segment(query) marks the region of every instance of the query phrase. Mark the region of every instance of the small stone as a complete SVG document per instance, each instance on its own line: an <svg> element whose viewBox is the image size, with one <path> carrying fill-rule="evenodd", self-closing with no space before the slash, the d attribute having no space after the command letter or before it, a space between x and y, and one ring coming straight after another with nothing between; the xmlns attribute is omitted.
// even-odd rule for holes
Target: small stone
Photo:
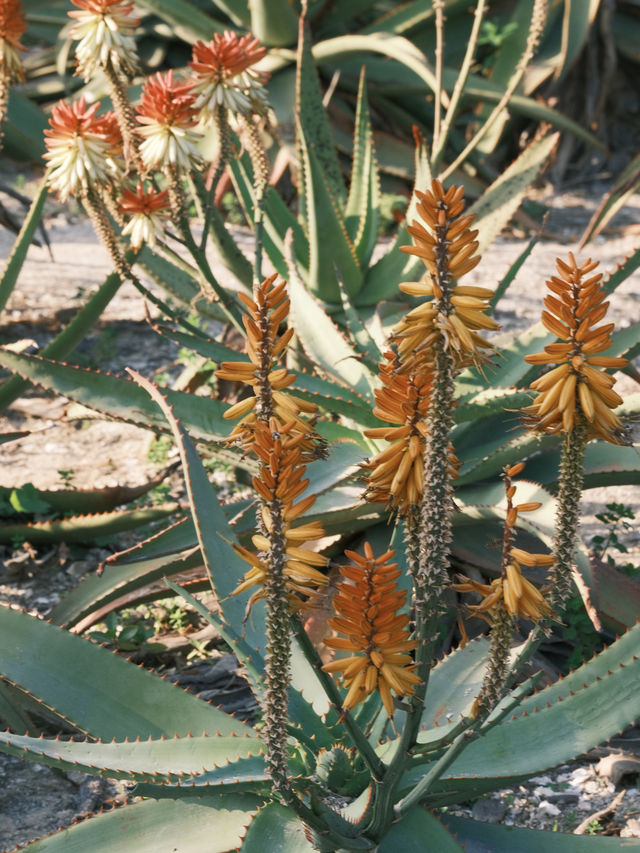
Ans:
<svg viewBox="0 0 640 853"><path fill-rule="evenodd" d="M539 786L534 789L533 794L540 799L546 799L553 795L554 791L550 788L545 786Z"/></svg>
<svg viewBox="0 0 640 853"><path fill-rule="evenodd" d="M640 819L636 818L631 818L626 822L625 826L620 830L620 838L640 838Z"/></svg>
<svg viewBox="0 0 640 853"><path fill-rule="evenodd" d="M560 809L555 805L551 803L546 800L542 800L538 806L538 813L544 815L556 817L561 814Z"/></svg>
<svg viewBox="0 0 640 853"><path fill-rule="evenodd" d="M476 820L493 824L498 823L503 819L507 809L507 804L499 800L490 798L487 798L478 800L474 803L472 811L472 817Z"/></svg>
<svg viewBox="0 0 640 853"><path fill-rule="evenodd" d="M539 775L541 776L532 777L529 781L534 784L539 785L547 785L552 782L552 778L548 775Z"/></svg>

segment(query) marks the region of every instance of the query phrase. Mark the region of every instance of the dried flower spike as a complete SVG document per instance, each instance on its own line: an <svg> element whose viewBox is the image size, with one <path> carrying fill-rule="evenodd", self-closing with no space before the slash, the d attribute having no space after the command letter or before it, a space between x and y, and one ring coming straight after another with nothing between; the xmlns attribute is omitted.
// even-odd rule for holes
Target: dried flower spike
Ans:
<svg viewBox="0 0 640 853"><path fill-rule="evenodd" d="M52 190L58 193L61 200L65 201L71 195L79 195L88 190L120 181L123 169L121 136L115 115L111 112L98 116L99 101L87 108L84 97L69 105L61 101L54 107L49 122L50 128L44 131L47 150L44 158L49 161L48 181Z"/></svg>
<svg viewBox="0 0 640 853"><path fill-rule="evenodd" d="M191 84L177 85L173 79L173 71L169 70L165 75L159 73L149 78L144 86L138 111L138 121L142 126L138 132L145 138L140 147L140 155L146 168L150 170L170 168L185 172L200 162L200 156L196 146L199 136L194 130L196 110L194 106L195 97L191 90Z"/></svg>
<svg viewBox="0 0 640 853"><path fill-rule="evenodd" d="M23 62L19 52L26 52L26 48L20 41L26 30L26 20L19 0L0 0L0 76L5 86L11 82L22 80L24 76Z"/></svg>
<svg viewBox="0 0 640 853"><path fill-rule="evenodd" d="M252 35L239 36L231 31L214 34L213 39L207 43L200 41L193 46L193 58L190 66L194 72L194 90L197 94L196 106L200 111L200 118L206 123L215 120L217 109L222 107L236 114L247 115L255 112L263 114L267 105L267 98L264 86L265 76L253 67L267 52Z"/></svg>
<svg viewBox="0 0 640 853"><path fill-rule="evenodd" d="M615 444L625 443L623 425L612 410L622 403L622 399L613 389L616 380L604 370L627 365L626 358L598 355L610 348L613 323L598 325L605 317L609 305L601 285L602 274L590 275L599 264L589 259L579 266L573 254L569 253L567 262L557 259L557 275L546 282L551 293L545 297L542 321L548 330L559 337L561 341L547 345L544 352L525 356L529 364L556 364L554 368L530 384L530 388L538 393L533 403L523 410L530 427L544 433L570 433L579 421L588 423L587 438L600 438Z"/></svg>
<svg viewBox="0 0 640 853"><path fill-rule="evenodd" d="M462 186L451 186L446 192L439 181L433 180L430 191L416 193L420 201L416 209L420 218L407 228L414 240L414 246L402 247L402 251L419 256L427 266L428 276L421 281L400 284L400 289L409 295L427 297L428 301L411 310L395 328L392 339L397 349L403 371L414 370L433 361L432 349L435 338L441 334L445 337L447 347L452 354L455 368L459 369L482 360L481 351L493 348L478 332L482 330L495 330L499 328L497 323L485 314L492 291L481 287L454 284L454 281L473 269L479 262L477 232L470 230L474 215L462 216L464 206Z"/></svg>
<svg viewBox="0 0 640 853"><path fill-rule="evenodd" d="M71 38L79 41L76 49L77 73L87 80L108 66L129 76L134 74L138 65L138 60L135 43L132 34L140 21L132 15L133 3L120 0L71 0L80 11L70 11L68 15L76 20L69 33Z"/></svg>
<svg viewBox="0 0 640 853"><path fill-rule="evenodd" d="M345 636L324 638L327 647L351 652L351 656L330 662L323 667L324 672L341 673L348 692L343 702L344 709L348 711L377 689L388 715L392 718L394 711L392 691L401 696L411 696L420 680L413 671L414 665L410 653L418 644L409 638L409 614L397 612L405 605L406 593L397 588L396 580L400 574L396 564L389 562L396 552L390 551L376 558L367 542L364 547L364 557L352 551L344 552L353 563L340 568L342 577L333 603L338 615L328 620L329 626Z"/></svg>
<svg viewBox="0 0 640 853"><path fill-rule="evenodd" d="M143 183L139 182L135 192L123 188L119 206L121 211L131 217L123 229L122 234L130 236L130 244L132 248L139 248L145 244L151 247L155 246L157 237L163 236L163 225L169 211L168 191L144 190Z"/></svg>

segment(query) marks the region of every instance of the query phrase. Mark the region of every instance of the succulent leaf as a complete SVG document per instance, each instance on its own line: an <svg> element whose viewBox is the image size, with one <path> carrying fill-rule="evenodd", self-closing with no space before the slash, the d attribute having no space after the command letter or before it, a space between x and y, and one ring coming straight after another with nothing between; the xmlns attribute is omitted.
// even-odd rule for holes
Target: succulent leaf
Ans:
<svg viewBox="0 0 640 853"><path fill-rule="evenodd" d="M247 831L240 849L241 853L263 853L267 850L277 853L312 853L316 849L308 840L303 826L296 814L290 809L278 803L270 803L256 813Z"/></svg>

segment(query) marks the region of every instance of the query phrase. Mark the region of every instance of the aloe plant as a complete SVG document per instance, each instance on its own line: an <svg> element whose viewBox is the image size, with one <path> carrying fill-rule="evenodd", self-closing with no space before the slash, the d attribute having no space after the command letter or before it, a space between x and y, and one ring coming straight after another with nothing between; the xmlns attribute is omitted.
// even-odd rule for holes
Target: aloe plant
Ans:
<svg viewBox="0 0 640 853"><path fill-rule="evenodd" d="M270 740L263 733L66 630L10 608L0 608L0 633L5 635L0 712L13 728L0 736L0 750L55 767L81 769L94 774L129 780L143 800L26 845L32 851L99 849L142 850L155 848L159 826L165 841L186 850L251 850L267 838L275 850L390 850L398 845L411 849L460 850L462 844L489 844L496 850L537 849L577 850L573 837L514 828L507 829L452 817L443 808L530 777L568 760L609 737L634 719L637 703L640 626L636 625L600 654L557 683L535 690L536 677L518 685L507 678L531 645L500 652L482 636L432 665L430 654L416 657L417 676L385 674L394 691L407 694L401 702L374 688L361 704L331 677L351 660L324 666L296 615L291 614L291 664L287 709L281 712L286 759L275 794ZM247 586L247 560L260 567L238 538L244 522L230 524L170 396L136 374L132 377L166 423L180 451L191 510L191 522L174 526L122 558L107 586L85 593L83 614L66 605L67 624L89 624L91 606L130 592L135 579L127 570L156 575L170 552L179 556L172 566L187 569L203 561L208 587L217 593L220 609L212 614L187 590L168 582L217 629L239 658L258 701L268 710L273 640L267 640L264 599L254 595L249 619L239 590ZM515 505L513 479L524 466L506 465L504 487L480 485L486 507L497 507L506 520L503 555L509 562L500 584L487 585L488 597L503 589L505 611L515 615L535 601L540 621L548 618L542 598L516 565L548 564L547 556L512 548L515 529L543 531L549 502L543 489L521 481ZM384 557L374 562L393 586L419 583L422 556L414 568L403 548L400 526L379 536ZM309 488L319 493L314 511L333 482L338 459L349 470L351 448L332 462L295 463L309 468ZM77 733L72 741L33 736L40 709ZM272 351L283 357L275 334L268 354L269 382L284 382L287 371L272 366ZM472 350L456 349L453 367L460 388ZM263 550L277 523L273 510L263 517L265 533L253 538ZM616 839L580 839L581 849L614 850ZM374 551L367 546L345 577L357 578L355 567L371 564ZM236 355L221 371L253 376ZM365 586L346 584L346 601L370 594ZM401 625L409 622L405 593L392 595L403 613ZM458 514L474 516L471 486ZM507 593L505 584L519 577L526 595ZM390 547L398 552L398 569L388 566ZM426 500L427 530L432 513L443 511ZM247 323L256 341L266 333ZM501 654L504 674L498 677L494 668ZM314 517L307 512L302 520L310 531ZM290 553L299 561L309 552L298 549ZM328 533L330 513L319 513ZM477 516L484 524L491 514L480 510ZM335 620L336 630L344 632L344 618ZM420 639L403 641L409 652ZM440 416L432 407L426 423ZM275 296L268 310L279 310ZM255 389L257 401L268 391ZM342 648L338 637L326 642ZM375 644L387 643L379 632ZM540 336L530 346L539 350Z"/></svg>

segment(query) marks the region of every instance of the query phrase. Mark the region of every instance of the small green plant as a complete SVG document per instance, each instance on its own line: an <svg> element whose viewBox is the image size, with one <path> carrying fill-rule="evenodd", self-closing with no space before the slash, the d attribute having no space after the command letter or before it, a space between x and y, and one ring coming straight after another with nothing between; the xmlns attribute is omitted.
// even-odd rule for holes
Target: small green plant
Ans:
<svg viewBox="0 0 640 853"><path fill-rule="evenodd" d="M155 633L154 627L146 623L145 619L135 611L120 613L112 612L106 617L102 627L98 626L98 630L90 631L89 636L96 642L111 645L119 650L128 652L135 651L145 654L156 654L165 651L165 646L161 643L152 643L148 642Z"/></svg>
<svg viewBox="0 0 640 853"><path fill-rule="evenodd" d="M628 548L621 538L634 531L635 514L631 506L619 503L613 502L606 505L606 511L596 514L596 518L605 525L606 534L593 536L591 540L591 547L595 555L602 560L606 560L608 565L631 577L638 577L640 573L640 567L629 561L625 563L616 558L610 551L614 551L618 554L628 554Z"/></svg>
<svg viewBox="0 0 640 853"><path fill-rule="evenodd" d="M599 820L594 819L586 826L585 834L593 836L597 835L601 833L603 829L603 827Z"/></svg>
<svg viewBox="0 0 640 853"><path fill-rule="evenodd" d="M168 460L170 452L173 446L173 441L171 437L167 435L157 435L151 443L147 455L147 461L151 464L160 466L166 464Z"/></svg>
<svg viewBox="0 0 640 853"><path fill-rule="evenodd" d="M66 488L70 488L72 486L76 476L76 472L73 468L71 469L61 469L57 472L63 484Z"/></svg>

